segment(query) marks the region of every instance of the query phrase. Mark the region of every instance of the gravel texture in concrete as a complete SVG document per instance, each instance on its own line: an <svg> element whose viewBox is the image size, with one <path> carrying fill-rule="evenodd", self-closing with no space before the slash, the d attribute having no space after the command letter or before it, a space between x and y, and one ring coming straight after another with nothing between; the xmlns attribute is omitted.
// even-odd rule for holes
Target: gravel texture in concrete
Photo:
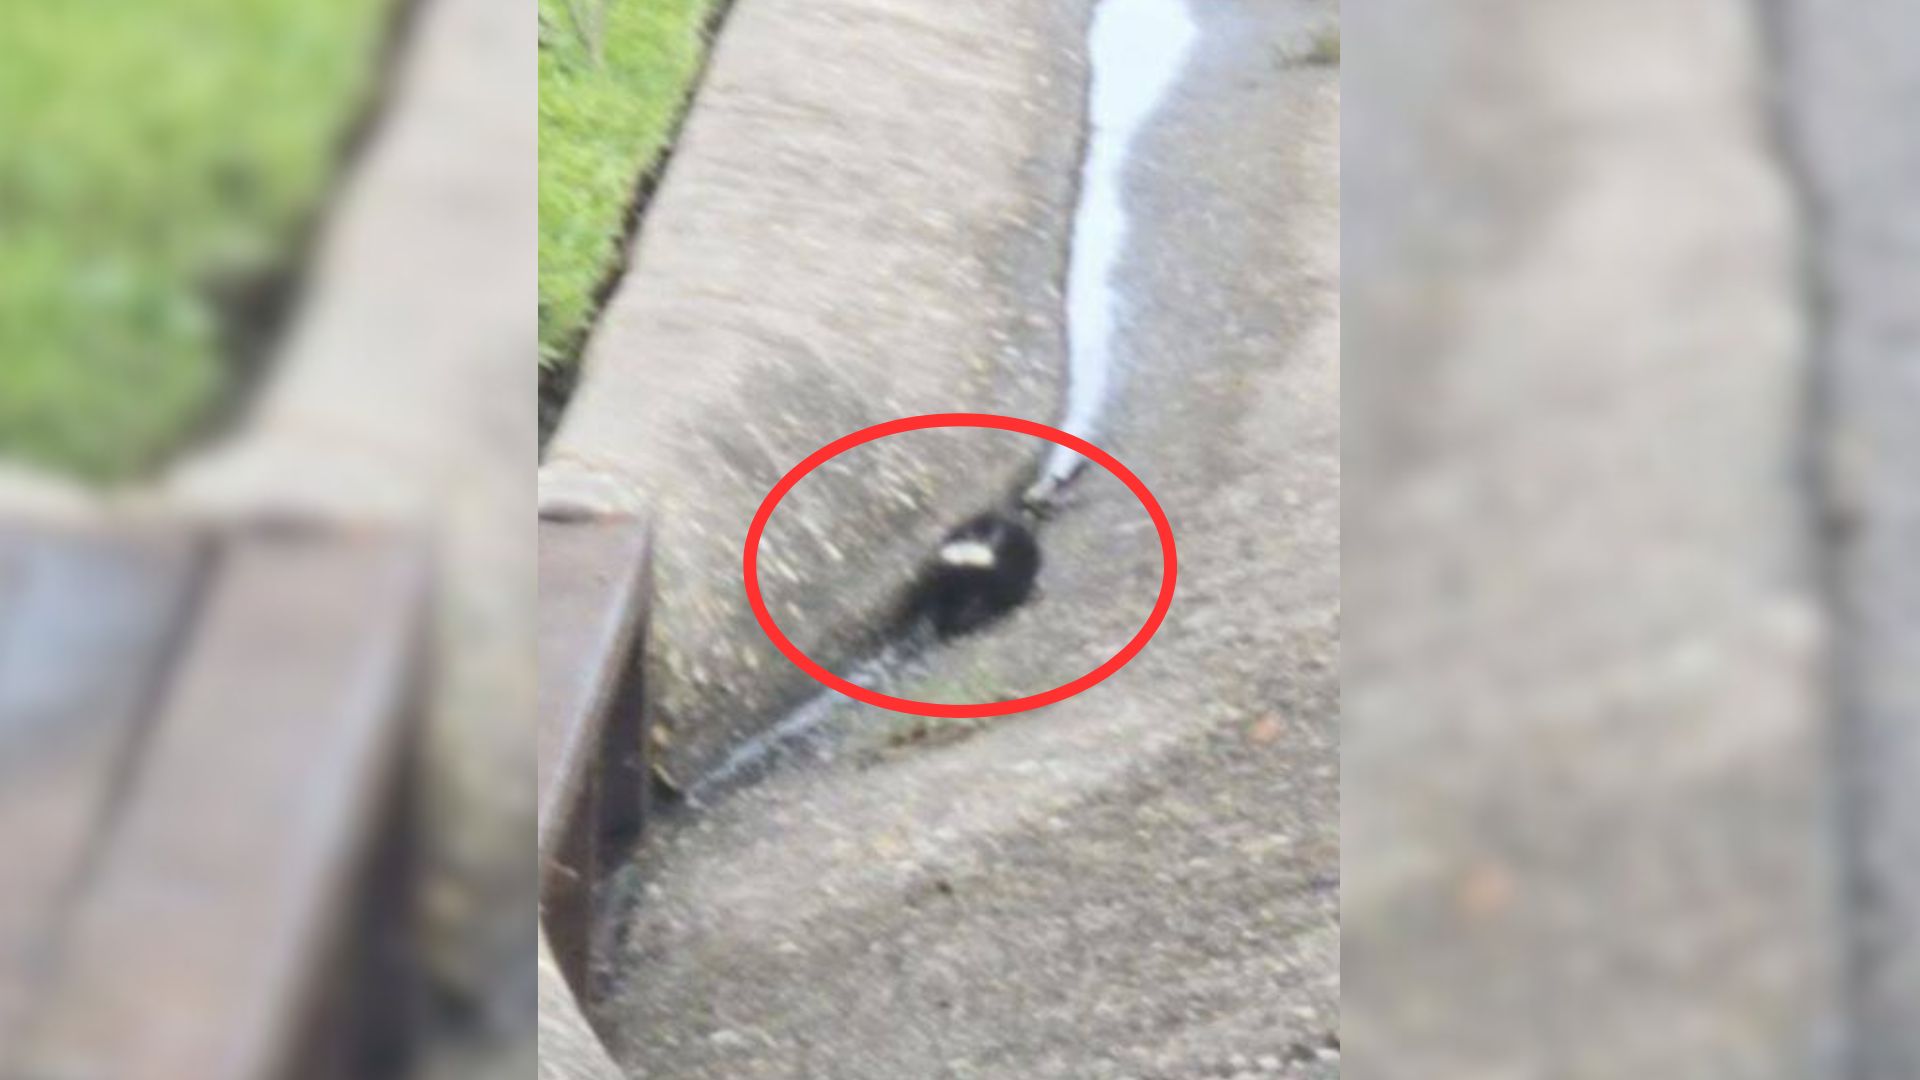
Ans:
<svg viewBox="0 0 1920 1080"><path fill-rule="evenodd" d="M632 252L632 262L587 347L582 383L550 446L541 492L546 506L644 506L658 521L658 582L649 683L668 740L660 759L674 778L695 774L812 688L811 680L779 655L751 619L740 575L742 543L755 508L780 476L823 443L872 423L923 412L982 411L1049 420L1059 397L1061 343L1058 316L1078 134L1073 122L1085 79L1076 43L1087 16L1087 0L984 0L959 5L893 0L741 0L730 15L699 98ZM920 445L883 445L868 468L827 472L776 516L761 557L768 587L794 616L784 629L823 663L846 662L943 529L1015 491L1039 456L1036 447L936 432Z"/></svg>
<svg viewBox="0 0 1920 1080"><path fill-rule="evenodd" d="M1195 6L1202 33L1184 77L1138 144L1126 196L1139 212L1120 277L1127 304L1114 400L1101 441L1152 486L1171 517L1181 549L1181 586L1168 622L1138 660L1095 690L1046 710L978 727L924 723L854 705L833 715L834 757L802 760L662 823L630 877L616 990L600 1012L630 1073L663 1077L990 1077L1014 1080L1339 1074L1338 753L1339 474L1337 69L1304 61L1314 31L1338 19L1332 4L1231 0ZM1159 579L1158 543L1134 496L1098 470L1084 474L1045 531L1041 596L999 625L931 653L887 688L911 696L968 701L1040 689L1084 672L1112 653L1144 620Z"/></svg>

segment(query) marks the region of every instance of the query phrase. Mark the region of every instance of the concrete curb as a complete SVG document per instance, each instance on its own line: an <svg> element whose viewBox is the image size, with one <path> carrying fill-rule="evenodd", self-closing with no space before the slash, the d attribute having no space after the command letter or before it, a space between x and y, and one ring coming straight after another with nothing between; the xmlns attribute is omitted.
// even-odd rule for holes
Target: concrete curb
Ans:
<svg viewBox="0 0 1920 1080"><path fill-rule="evenodd" d="M432 627L434 669L425 753L428 810L426 954L439 981L477 999L513 992L526 984L524 930L535 908L533 865L526 841L535 817L532 771L534 544L529 456L537 442L529 358L536 350L536 218L535 11L511 0L418 0L379 121L345 175L316 236L303 291L267 378L229 439L185 461L159 484L153 498L198 519L423 522L433 533L438 614ZM532 1017L515 1036L533 1042Z"/></svg>
<svg viewBox="0 0 1920 1080"><path fill-rule="evenodd" d="M539 1080L620 1080L622 1074L610 1059L580 1011L566 980L553 957L543 929L538 934L539 1038Z"/></svg>
<svg viewBox="0 0 1920 1080"><path fill-rule="evenodd" d="M896 416L966 409L1052 420L1061 387L1060 297L1078 146L1083 58L1058 43L1082 41L1087 0L996 0L936 7L904 0L739 0L615 295L585 353L581 386L555 435L541 481L543 504L581 513L646 506L660 524L651 691L675 737L662 765L675 777L692 777L814 685L773 650L751 618L739 580L740 544L756 506L784 471L836 436ZM852 468L822 474L794 494L769 531L769 587L788 633L824 663L846 662L940 529L1017 489L1039 453L1023 441L954 437L884 441Z"/></svg>
<svg viewBox="0 0 1920 1080"><path fill-rule="evenodd" d="M1824 782L1826 625L1808 561L1804 494L1797 484L1805 377L1792 204L1765 131L1766 76L1751 4L1718 0L1697 5L1504 2L1440 10L1402 2L1348 9L1344 170L1355 177L1345 209L1346 637L1343 748L1343 820L1344 1030L1352 1075L1725 1075L1814 1076L1835 1005Z"/></svg>
<svg viewBox="0 0 1920 1080"><path fill-rule="evenodd" d="M1910 298L1920 281L1920 143L1910 121L1915 18L1912 7L1888 2L1852 4L1832 10L1801 0L1774 0L1759 7L1772 50L1781 154L1799 201L1810 391L1806 467L1817 526L1816 557L1833 638L1828 696L1839 932L1840 1072L1850 1077L1913 1075L1920 1067L1920 1034L1912 1023L1920 986L1920 797L1912 782L1920 751L1913 715L1920 688L1920 582L1911 569L1920 530L1920 453L1912 418L1920 402L1915 358L1920 329Z"/></svg>

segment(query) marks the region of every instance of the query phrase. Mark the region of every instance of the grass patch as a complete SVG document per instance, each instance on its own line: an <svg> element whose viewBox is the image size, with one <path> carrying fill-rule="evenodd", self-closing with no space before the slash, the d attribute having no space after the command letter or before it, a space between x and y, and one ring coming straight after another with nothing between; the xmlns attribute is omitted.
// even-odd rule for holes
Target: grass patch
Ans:
<svg viewBox="0 0 1920 1080"><path fill-rule="evenodd" d="M283 268L293 241L327 191L344 135L366 104L393 0L164 0L8 3L0 13L0 282L0 453L81 477L112 478L135 474L178 446L206 416L226 382L221 295Z"/></svg>
<svg viewBox="0 0 1920 1080"><path fill-rule="evenodd" d="M666 148L707 46L704 31L720 0L540 0L539 113L539 324L542 367L570 365L594 313L600 287L619 264L627 217L638 179L657 163Z"/></svg>
<svg viewBox="0 0 1920 1080"><path fill-rule="evenodd" d="M1338 24L1324 28L1317 32L1303 58L1306 63L1317 66L1339 66L1341 62L1341 32Z"/></svg>

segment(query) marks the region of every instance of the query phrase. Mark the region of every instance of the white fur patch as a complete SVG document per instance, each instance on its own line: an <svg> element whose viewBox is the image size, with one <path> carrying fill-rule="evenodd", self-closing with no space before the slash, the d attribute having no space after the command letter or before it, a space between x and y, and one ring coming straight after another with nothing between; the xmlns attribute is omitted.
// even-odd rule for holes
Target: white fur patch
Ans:
<svg viewBox="0 0 1920 1080"><path fill-rule="evenodd" d="M980 568L992 568L996 562L995 554L991 546L984 542L976 540L961 540L948 543L941 548L939 554L940 561L947 565Z"/></svg>

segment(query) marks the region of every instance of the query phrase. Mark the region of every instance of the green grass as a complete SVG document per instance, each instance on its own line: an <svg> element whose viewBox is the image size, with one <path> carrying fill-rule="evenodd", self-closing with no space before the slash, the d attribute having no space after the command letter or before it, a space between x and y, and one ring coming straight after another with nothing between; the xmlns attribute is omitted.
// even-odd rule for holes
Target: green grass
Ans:
<svg viewBox="0 0 1920 1080"><path fill-rule="evenodd" d="M38 0L0 6L0 357L0 452L70 474L105 479L135 474L178 445L204 416L224 384L217 287L250 279L283 264L296 231L322 198L336 163L340 138L366 102L391 0Z"/></svg>
<svg viewBox="0 0 1920 1080"><path fill-rule="evenodd" d="M663 154L706 47L703 30L718 0L540 0L539 299L541 363L548 366L571 362L594 312L595 291L619 261L625 216L639 179Z"/></svg>
<svg viewBox="0 0 1920 1080"><path fill-rule="evenodd" d="M1304 57L1308 64L1316 66L1339 66L1341 62L1341 37L1339 25L1335 25L1321 29L1316 33L1310 46Z"/></svg>

